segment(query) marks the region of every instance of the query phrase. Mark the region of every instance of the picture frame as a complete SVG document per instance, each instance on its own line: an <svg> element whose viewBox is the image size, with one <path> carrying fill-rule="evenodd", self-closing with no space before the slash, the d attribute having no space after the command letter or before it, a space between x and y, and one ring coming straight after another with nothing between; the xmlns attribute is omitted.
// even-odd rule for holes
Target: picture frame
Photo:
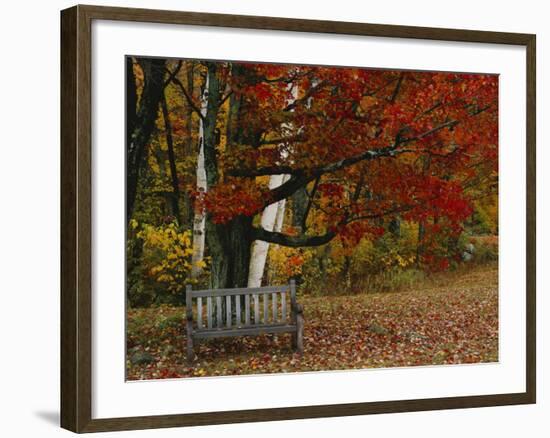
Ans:
<svg viewBox="0 0 550 438"><path fill-rule="evenodd" d="M536 110L536 39L535 35L526 34L325 21L158 10L151 10L78 5L61 12L61 426L76 433L297 419L493 406L528 404L536 403L536 250L535 246L536 226L536 161L535 150L536 128L535 120ZM525 215L526 221L525 273L525 390L521 392L342 403L171 414L163 414L93 418L93 343L93 232L93 173L99 171L93 165L92 144L94 134L92 76L93 69L92 22L103 21L196 26L208 28L251 29L256 31L297 32L309 35L369 37L487 44L525 48L525 98L526 118L525 135L526 171Z"/></svg>

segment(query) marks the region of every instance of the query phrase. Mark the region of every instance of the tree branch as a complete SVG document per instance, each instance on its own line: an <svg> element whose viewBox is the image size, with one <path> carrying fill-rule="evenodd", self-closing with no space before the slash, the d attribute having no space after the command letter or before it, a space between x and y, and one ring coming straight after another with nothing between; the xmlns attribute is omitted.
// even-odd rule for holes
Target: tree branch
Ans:
<svg viewBox="0 0 550 438"><path fill-rule="evenodd" d="M189 105L196 114L203 120L205 119L205 118L195 103L185 87L182 83L178 78L174 76L170 80L177 85L181 90L185 97Z"/></svg>
<svg viewBox="0 0 550 438"><path fill-rule="evenodd" d="M172 82L179 72L182 66L182 61L180 60L177 65L174 71L172 73L167 67L166 70L169 75L169 76L164 82L164 88L171 82Z"/></svg>
<svg viewBox="0 0 550 438"><path fill-rule="evenodd" d="M317 188L320 180L320 176L318 176L315 180L315 182L310 195L308 192L308 201L301 225L302 232L305 232L307 229L307 219L309 215L314 198L316 194ZM306 192L307 194L307 189Z"/></svg>
<svg viewBox="0 0 550 438"><path fill-rule="evenodd" d="M281 144L281 143L290 142L297 143L302 141L305 140L305 136L302 134L296 134L296 135L284 137L279 137L267 140L262 140L260 141L260 145Z"/></svg>
<svg viewBox="0 0 550 438"><path fill-rule="evenodd" d="M268 231L262 228L254 227L253 230L253 239L295 248L298 247L304 247L319 246L328 243L337 235L334 231L330 231L322 235L310 236L303 235L297 236L292 236L277 232Z"/></svg>
<svg viewBox="0 0 550 438"><path fill-rule="evenodd" d="M278 232L268 231L260 227L253 227L253 240L261 240L267 242L289 247L304 247L319 246L328 243L336 237L338 233L334 231L329 231L321 235L308 236L304 234L293 236ZM410 210L415 207L409 205L380 213L353 217L354 218L345 218L338 224L341 226L360 220L372 219L403 212Z"/></svg>
<svg viewBox="0 0 550 438"><path fill-rule="evenodd" d="M407 138L403 138L399 143L403 144L422 139L439 131L446 128L450 128L455 126L459 124L460 122L456 120L451 120L435 127L423 133L413 137Z"/></svg>
<svg viewBox="0 0 550 438"><path fill-rule="evenodd" d="M326 81L322 81L317 84L313 86L299 99L295 100L284 108L283 111L290 111L296 108L297 105L303 102L307 102L310 97L319 89L325 86L328 82Z"/></svg>
<svg viewBox="0 0 550 438"><path fill-rule="evenodd" d="M221 98L220 102L220 106L222 106L229 97L233 94L233 90L229 90L225 96Z"/></svg>
<svg viewBox="0 0 550 438"><path fill-rule="evenodd" d="M375 213L358 216L353 217L346 220L345 224L347 224L358 221L372 219L378 219L384 217L402 213L407 212L411 210L416 207L413 205L407 205L398 207L379 213Z"/></svg>
<svg viewBox="0 0 550 438"><path fill-rule="evenodd" d="M390 102L393 103L395 102L397 98L401 88L404 78L404 74L405 73L401 72L397 81L397 83L393 93L390 99Z"/></svg>
<svg viewBox="0 0 550 438"><path fill-rule="evenodd" d="M246 169L236 168L227 170L226 173L229 176L237 177L254 178L258 176L264 176L286 174L296 175L300 175L304 173L303 171L295 169L288 165L275 165L271 166L265 166L260 168L254 169Z"/></svg>

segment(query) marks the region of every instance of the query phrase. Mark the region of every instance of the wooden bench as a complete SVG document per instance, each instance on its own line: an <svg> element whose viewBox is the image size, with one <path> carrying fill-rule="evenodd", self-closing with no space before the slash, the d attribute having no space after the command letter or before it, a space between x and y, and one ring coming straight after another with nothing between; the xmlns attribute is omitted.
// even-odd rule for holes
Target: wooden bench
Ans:
<svg viewBox="0 0 550 438"><path fill-rule="evenodd" d="M303 354L303 307L296 302L296 290L295 281L291 280L288 285L253 288L246 288L195 290L189 285L186 286L186 304L187 360L191 363L195 358L194 345L195 340L211 338L253 335L258 335L266 333L292 333L292 345L298 353ZM222 300L225 300L225 311L222 312ZM195 300L197 306L192 306ZM290 301L287 297L290 292Z"/></svg>

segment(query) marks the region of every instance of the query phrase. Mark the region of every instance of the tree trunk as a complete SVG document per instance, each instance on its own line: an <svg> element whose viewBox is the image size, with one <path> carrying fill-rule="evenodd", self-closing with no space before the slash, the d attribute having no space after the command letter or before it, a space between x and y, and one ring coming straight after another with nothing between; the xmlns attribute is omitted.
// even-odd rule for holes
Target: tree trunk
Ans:
<svg viewBox="0 0 550 438"><path fill-rule="evenodd" d="M425 219L419 221L418 228L417 248L416 255L416 262L418 269L421 264L421 258L423 254L424 250L424 244L426 224ZM431 157L432 156L428 155L423 157L422 162L422 175L426 175L429 170L431 163Z"/></svg>
<svg viewBox="0 0 550 438"><path fill-rule="evenodd" d="M253 243L251 252L251 256L248 280L248 287L260 287L263 274L269 246L268 242L258 240ZM261 220L261 227L268 231L274 231L277 219L280 201L267 206L262 213ZM284 175L271 175L269 182L269 188L273 189L279 186L283 183Z"/></svg>
<svg viewBox="0 0 550 438"><path fill-rule="evenodd" d="M286 204L286 199L284 199L278 202L278 204L277 213L274 228L274 232L281 232L283 227L285 214ZM284 184L291 177L288 175L284 175L283 178L282 183Z"/></svg>
<svg viewBox="0 0 550 438"><path fill-rule="evenodd" d="M131 140L136 124L137 104L137 87L134 72L134 59L129 56L126 59L126 141L128 145Z"/></svg>
<svg viewBox="0 0 550 438"><path fill-rule="evenodd" d="M172 130L166 98L164 92L161 101L161 105L164 121L168 153L172 188L173 194L170 196L172 212L180 226L182 223L179 206L180 193L179 188L179 182L177 174L173 141Z"/></svg>
<svg viewBox="0 0 550 438"><path fill-rule="evenodd" d="M127 222L132 217L136 196L139 177L146 160L145 148L155 127L158 109L164 87L163 79L165 62L161 59L144 59L137 59L144 73L144 83L139 106L132 115L131 108L137 94L135 80L132 80L133 74L133 65L127 60L126 69L131 69L132 74L127 70L127 78L131 79L127 82L127 91L128 99L127 108L130 112L127 118L127 131L132 133L126 138L127 148L127 200L126 210Z"/></svg>
<svg viewBox="0 0 550 438"><path fill-rule="evenodd" d="M193 243L192 266L191 277L196 279L202 271L202 263L204 258L205 240L205 234L206 216L204 208L195 208L193 223ZM207 74L205 85L201 98L201 107L200 109L202 117L199 121L198 150L197 166L196 170L197 190L201 193L206 194L208 188L206 171L205 167L204 140L204 125L203 120L206 116L207 112L208 100L209 74Z"/></svg>
<svg viewBox="0 0 550 438"><path fill-rule="evenodd" d="M306 187L302 187L295 192L291 197L292 217L292 226L296 228L300 229L301 233L305 231L303 225L305 221L305 214L308 203L308 196Z"/></svg>
<svg viewBox="0 0 550 438"><path fill-rule="evenodd" d="M199 153L198 152L193 137L193 109L187 102L186 125L187 140L184 145L183 155L182 159L185 159ZM189 228L193 228L194 216L194 212L192 200L188 193L184 192L183 201L182 219L186 228L189 223ZM187 89L189 92L190 96L194 96L194 61L186 61L187 75Z"/></svg>
<svg viewBox="0 0 550 438"><path fill-rule="evenodd" d="M228 224L218 224L213 222L211 215L207 214L205 220L205 227L202 235L204 240L204 230L206 234L206 240L211 259L210 288L217 288L229 287L235 268L232 261L239 251L239 242L234 242L234 234L239 235L240 221L236 218ZM202 146L207 189L213 187L218 181L218 175L216 145L216 125L221 99L217 74L217 64L213 62L207 62L207 82L205 88L208 97L203 100L201 127L200 137L202 137ZM238 247L232 248L235 243Z"/></svg>
<svg viewBox="0 0 550 438"><path fill-rule="evenodd" d="M352 284L351 277L351 260L352 260L351 256L347 255L344 256L343 271L343 275L347 292L350 292Z"/></svg>
<svg viewBox="0 0 550 438"><path fill-rule="evenodd" d="M417 267L420 267L421 263L421 259L423 252L423 247L424 247L423 243L425 235L425 222L423 221L419 221L418 226L417 244L416 253L416 261Z"/></svg>
<svg viewBox="0 0 550 438"><path fill-rule="evenodd" d="M215 224L209 221L207 225L208 248L212 258L211 287L247 287L252 242L251 238L253 217L239 216L226 224ZM226 139L227 137L226 150L230 150L243 141L243 135L241 113L242 95L232 94L229 103L229 110L227 116ZM230 74L234 77L238 77L244 73L241 66L233 66ZM240 297L243 299L242 305L244 306L244 297Z"/></svg>
<svg viewBox="0 0 550 438"><path fill-rule="evenodd" d="M229 222L222 224L215 223L207 213L205 227L206 240L211 262L210 288L246 287L248 278L248 272L251 255L252 217L238 216ZM203 100L203 116L200 127L200 136L202 140L204 167L207 187L213 187L218 181L218 176L216 148L217 144L216 126L217 118L221 102L221 96L217 74L217 65L213 63L207 63L208 73L206 90L208 98ZM240 99L233 95L231 99L231 107L228 124L228 149L241 133L238 122ZM221 301L223 306L225 301Z"/></svg>
<svg viewBox="0 0 550 438"><path fill-rule="evenodd" d="M203 120L204 154L204 162L206 173L208 187L213 187L218 181L217 153L216 148L217 144L216 127L217 118L221 101L221 97L219 87L219 79L217 75L217 63L213 62L207 62L208 74L208 79L206 113Z"/></svg>
<svg viewBox="0 0 550 438"><path fill-rule="evenodd" d="M260 287L265 267L269 247L269 243L261 240L256 240L252 246L248 282L248 287ZM261 220L261 227L268 231L273 231L280 232L283 224L286 201L287 200L283 199L278 202L267 206L262 213ZM282 185L289 179L289 175L271 175L269 182L269 189L272 190ZM290 83L290 87L293 97L289 104L296 100L297 96L297 87Z"/></svg>
<svg viewBox="0 0 550 438"><path fill-rule="evenodd" d="M186 149L186 153L190 154L194 151L193 134L193 109L190 104L187 104L186 124L187 140ZM191 97L195 96L194 95L194 61L186 61L187 75L187 89Z"/></svg>
<svg viewBox="0 0 550 438"><path fill-rule="evenodd" d="M388 229L393 236L397 238L401 238L401 221L399 217L395 217L390 220L390 221L388 225Z"/></svg>
<svg viewBox="0 0 550 438"><path fill-rule="evenodd" d="M208 221L206 230L209 252L212 259L210 288L222 288L247 287L249 267L251 256L252 217L242 216L238 216L226 224L218 224Z"/></svg>

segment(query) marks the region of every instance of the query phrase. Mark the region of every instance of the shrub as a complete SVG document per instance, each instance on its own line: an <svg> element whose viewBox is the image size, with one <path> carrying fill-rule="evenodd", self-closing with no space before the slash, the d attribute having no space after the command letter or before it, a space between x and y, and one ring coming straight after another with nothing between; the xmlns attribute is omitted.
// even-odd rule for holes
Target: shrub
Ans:
<svg viewBox="0 0 550 438"><path fill-rule="evenodd" d="M271 245L269 249L266 284L286 283L291 276L297 279L301 292L316 295L330 295L392 290L404 287L422 279L425 274L416 267L417 225L404 222L399 225L398 233L388 232L377 238L363 238L353 247L346 242L337 238L327 245L308 248L293 248Z"/></svg>
<svg viewBox="0 0 550 438"><path fill-rule="evenodd" d="M474 248L473 260L478 263L485 263L498 260L498 236L476 236L470 238L470 242L473 244Z"/></svg>
<svg viewBox="0 0 550 438"><path fill-rule="evenodd" d="M427 276L425 271L415 268L411 268L403 269L395 267L377 274L366 276L362 290L368 293L379 292L392 292L404 289L409 289L426 280Z"/></svg>
<svg viewBox="0 0 550 438"><path fill-rule="evenodd" d="M131 307L149 306L154 303L181 304L185 303L185 284L197 281L190 278L192 264L191 263L193 251L191 230L180 230L174 222L157 226L146 224L139 224L134 219L130 223L127 247L128 255L128 300ZM204 275L207 275L207 261L203 261Z"/></svg>

